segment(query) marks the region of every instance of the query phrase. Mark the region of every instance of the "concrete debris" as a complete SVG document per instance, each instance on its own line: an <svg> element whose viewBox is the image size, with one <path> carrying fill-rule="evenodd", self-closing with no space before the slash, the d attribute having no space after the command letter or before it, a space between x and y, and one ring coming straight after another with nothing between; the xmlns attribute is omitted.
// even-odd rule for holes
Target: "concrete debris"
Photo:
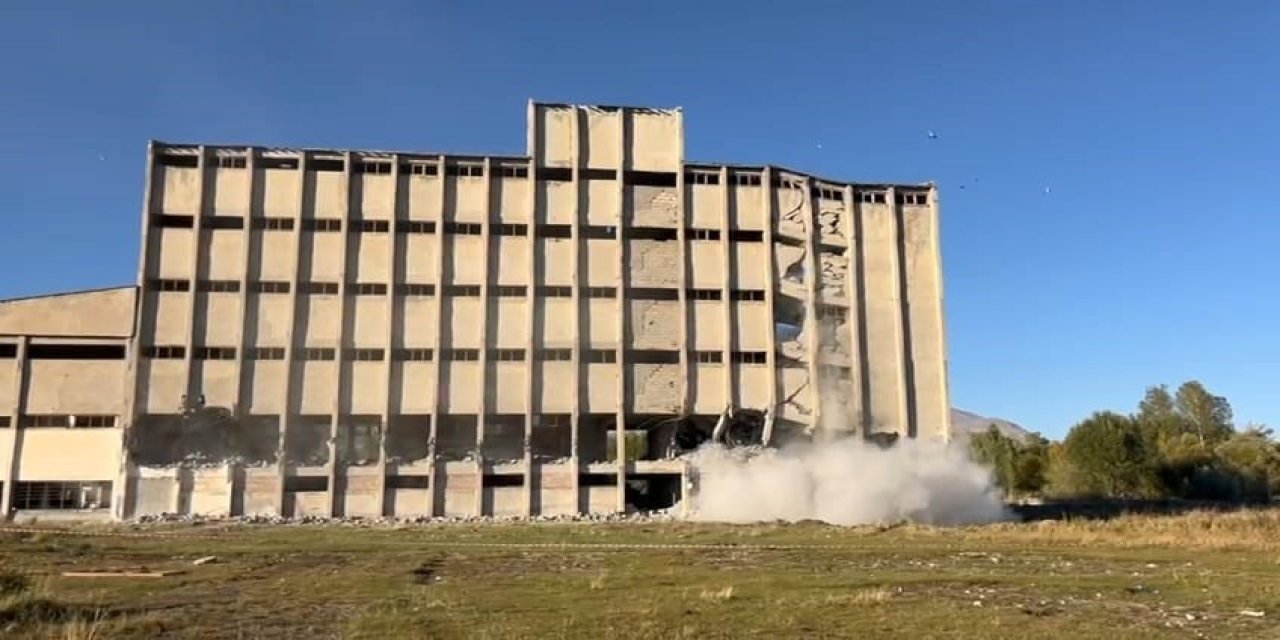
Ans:
<svg viewBox="0 0 1280 640"><path fill-rule="evenodd" d="M217 562L218 560L217 556L206 556L193 560L191 564L194 566L201 566L203 565Z"/></svg>
<svg viewBox="0 0 1280 640"><path fill-rule="evenodd" d="M843 235L842 222L843 212L835 210L826 210L819 213L819 226L820 234L826 236L839 236Z"/></svg>
<svg viewBox="0 0 1280 640"><path fill-rule="evenodd" d="M186 524L195 525L212 524L229 525L314 526L318 525L363 528L374 528L431 525L527 523L646 523L669 522L678 520L679 504L668 509L622 513L570 514L531 516L458 516L350 517L332 517L311 515L298 517L288 517L272 515L219 516L215 515L192 515L168 513L142 516L130 521L134 524Z"/></svg>
<svg viewBox="0 0 1280 640"><path fill-rule="evenodd" d="M847 281L849 261L846 256L823 252L820 255L820 276L819 281L821 288L821 297L826 298L847 298Z"/></svg>
<svg viewBox="0 0 1280 640"><path fill-rule="evenodd" d="M1242 616L1258 618L1265 617L1265 611L1257 610L1249 610L1245 609L1247 610L1242 610L1238 613Z"/></svg>

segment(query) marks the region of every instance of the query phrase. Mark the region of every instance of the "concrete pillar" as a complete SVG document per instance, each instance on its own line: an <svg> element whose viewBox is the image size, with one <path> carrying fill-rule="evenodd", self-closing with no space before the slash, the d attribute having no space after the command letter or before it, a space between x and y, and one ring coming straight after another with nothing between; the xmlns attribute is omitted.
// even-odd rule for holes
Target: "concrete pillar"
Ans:
<svg viewBox="0 0 1280 640"><path fill-rule="evenodd" d="M9 464L2 469L4 474L0 479L4 483L0 490L0 521L6 521L11 517L14 510L14 501L15 487L19 474L23 427L21 420L25 408L28 370L27 351L29 340L28 336L19 336L15 346L16 350L13 361L14 377L12 385L13 401L0 415L6 418L8 423L7 428L0 428L0 447L9 454Z"/></svg>
<svg viewBox="0 0 1280 640"><path fill-rule="evenodd" d="M310 160L309 154L300 151L297 166L298 180L297 207L295 211L292 238L295 255L294 267L291 271L289 282L289 306L284 358L286 374L280 386L282 414L280 418L277 468L278 490L276 511L281 515L286 515L286 483L291 470L287 458L288 433L292 424L295 411L301 409L293 401L298 381L297 371L298 367L297 351L306 345L299 345L297 336L300 276L303 266L303 220L307 215L308 192L311 179L308 175ZM314 217L314 198L311 213Z"/></svg>

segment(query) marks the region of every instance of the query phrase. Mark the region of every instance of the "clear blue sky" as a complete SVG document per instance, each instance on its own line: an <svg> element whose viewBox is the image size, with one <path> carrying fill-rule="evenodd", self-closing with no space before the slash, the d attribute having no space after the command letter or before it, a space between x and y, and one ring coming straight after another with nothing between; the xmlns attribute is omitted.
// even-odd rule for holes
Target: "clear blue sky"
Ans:
<svg viewBox="0 0 1280 640"><path fill-rule="evenodd" d="M1280 4L1269 2L830 2L316 2L43 2L12 0L0 6L0 298L134 281L146 140L180 141L523 154L526 99L684 107L688 158L773 163L852 181L938 181L942 190L943 237L953 396L956 406L1009 418L1054 437L1096 408L1132 409L1147 384L1197 378L1232 401L1239 419L1280 426L1280 264L1280 215L1272 201L1280 142L1280 43Z"/></svg>

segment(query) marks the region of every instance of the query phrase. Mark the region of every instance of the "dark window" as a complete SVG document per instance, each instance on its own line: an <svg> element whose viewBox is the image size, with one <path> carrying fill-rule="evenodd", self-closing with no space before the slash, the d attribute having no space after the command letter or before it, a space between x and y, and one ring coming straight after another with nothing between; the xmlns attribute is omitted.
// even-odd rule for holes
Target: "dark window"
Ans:
<svg viewBox="0 0 1280 640"><path fill-rule="evenodd" d="M817 198L838 201L843 201L843 195L842 190L832 187L813 185L811 188L811 195Z"/></svg>
<svg viewBox="0 0 1280 640"><path fill-rule="evenodd" d="M886 201L886 194L882 191L859 191L857 195L859 202L865 203L884 204Z"/></svg>
<svg viewBox="0 0 1280 640"><path fill-rule="evenodd" d="M193 359L200 360L231 360L235 359L236 349L232 347L194 347L192 354Z"/></svg>
<svg viewBox="0 0 1280 640"><path fill-rule="evenodd" d="M341 219L319 218L302 218L302 229L306 231L321 232L337 232L341 231L342 223Z"/></svg>
<svg viewBox="0 0 1280 640"><path fill-rule="evenodd" d="M123 359L125 355L125 347L121 345L99 344L33 344L28 346L27 355L29 359L62 360L110 360Z"/></svg>
<svg viewBox="0 0 1280 640"><path fill-rule="evenodd" d="M551 349L541 349L536 352L537 359L545 361L568 361L572 359L572 350L567 348L553 348Z"/></svg>
<svg viewBox="0 0 1280 640"><path fill-rule="evenodd" d="M615 239L617 236L616 226L605 226L591 225L580 228L580 234L583 238L592 239Z"/></svg>
<svg viewBox="0 0 1280 640"><path fill-rule="evenodd" d="M352 283L348 285L353 291L354 295L386 295L388 288L385 283Z"/></svg>
<svg viewBox="0 0 1280 640"><path fill-rule="evenodd" d="M719 173L708 172L704 171L694 171L685 173L685 179L686 183L705 185L717 185L720 183L719 178Z"/></svg>
<svg viewBox="0 0 1280 640"><path fill-rule="evenodd" d="M762 182L762 177L760 173L734 172L733 177L736 184L740 186L760 186Z"/></svg>
<svg viewBox="0 0 1280 640"><path fill-rule="evenodd" d="M491 296L502 297L523 297L527 295L527 287L523 285L497 285L489 289Z"/></svg>
<svg viewBox="0 0 1280 640"><path fill-rule="evenodd" d="M363 160L356 165L357 172L363 174L388 175L392 174L392 163L388 161L383 161Z"/></svg>
<svg viewBox="0 0 1280 640"><path fill-rule="evenodd" d="M672 187L676 186L677 180L677 174L673 172L627 171L624 176L626 184L639 186Z"/></svg>
<svg viewBox="0 0 1280 640"><path fill-rule="evenodd" d="M763 242L763 231L757 230L730 230L730 240L736 242Z"/></svg>
<svg viewBox="0 0 1280 640"><path fill-rule="evenodd" d="M481 288L479 285L445 285L445 294L450 296L469 297L479 296Z"/></svg>
<svg viewBox="0 0 1280 640"><path fill-rule="evenodd" d="M927 194L923 193L897 192L895 199L897 204L917 206L924 206L928 204Z"/></svg>
<svg viewBox="0 0 1280 640"><path fill-rule="evenodd" d="M112 484L109 480L100 482L15 482L13 494L13 508L19 510L68 510L109 509L111 501Z"/></svg>
<svg viewBox="0 0 1280 640"><path fill-rule="evenodd" d="M155 359L181 359L185 358L185 347L181 346L150 346L142 348L142 353L143 357Z"/></svg>
<svg viewBox="0 0 1280 640"><path fill-rule="evenodd" d="M337 283L327 282L304 282L299 284L299 292L303 294L318 295L337 295L339 287Z"/></svg>
<svg viewBox="0 0 1280 640"><path fill-rule="evenodd" d="M0 415L0 428L7 428L11 426L11 421L10 416L6 415Z"/></svg>
<svg viewBox="0 0 1280 640"><path fill-rule="evenodd" d="M624 235L627 239L636 240L670 241L678 239L678 230L670 228L644 227L631 227L624 230Z"/></svg>
<svg viewBox="0 0 1280 640"><path fill-rule="evenodd" d="M35 414L21 416L20 423L23 427L44 428L108 428L115 427L117 423L117 417L113 415L89 414L68 415L54 414Z"/></svg>
<svg viewBox="0 0 1280 640"><path fill-rule="evenodd" d="M314 171L321 172L341 172L345 170L345 163L343 159L325 158L312 158L308 164L308 168Z"/></svg>
<svg viewBox="0 0 1280 640"><path fill-rule="evenodd" d="M525 361L525 349L496 349L494 352L493 360L501 362L520 361Z"/></svg>
<svg viewBox="0 0 1280 640"><path fill-rule="evenodd" d="M442 350L445 361L477 361L479 358L479 349L454 348Z"/></svg>
<svg viewBox="0 0 1280 640"><path fill-rule="evenodd" d="M528 169L526 166L508 165L504 165L500 167L502 177L521 178L528 178Z"/></svg>
<svg viewBox="0 0 1280 640"><path fill-rule="evenodd" d="M63 428L70 427L71 416L63 414L52 415L48 414L28 414L20 417L19 424L25 428L44 428L59 427Z"/></svg>
<svg viewBox="0 0 1280 640"><path fill-rule="evenodd" d="M349 348L344 350L344 357L349 360L356 361L383 361L385 358L385 350L381 348Z"/></svg>
<svg viewBox="0 0 1280 640"><path fill-rule="evenodd" d="M186 292L190 290L190 283L188 280L172 279L151 279L148 283L148 288L155 291L170 292Z"/></svg>
<svg viewBox="0 0 1280 640"><path fill-rule="evenodd" d="M266 169L281 169L296 170L300 164L298 158L292 157L263 156L257 160L256 166Z"/></svg>
<svg viewBox="0 0 1280 640"><path fill-rule="evenodd" d="M535 227L535 232L538 237L547 238L571 238L571 229L570 225L564 224L540 224Z"/></svg>
<svg viewBox="0 0 1280 640"><path fill-rule="evenodd" d="M687 293L689 297L695 300L714 301L718 301L722 299L722 292L718 289L689 289Z"/></svg>
<svg viewBox="0 0 1280 640"><path fill-rule="evenodd" d="M579 485L585 487L597 487L616 486L617 482L617 474L595 473L584 473L579 475Z"/></svg>
<svg viewBox="0 0 1280 640"><path fill-rule="evenodd" d="M255 217L251 218L253 228L267 230L285 230L283 231L293 230L295 221L291 218L277 217Z"/></svg>
<svg viewBox="0 0 1280 640"><path fill-rule="evenodd" d="M480 164L451 164L446 166L446 174L450 176L467 177L483 177L484 173L484 167Z"/></svg>
<svg viewBox="0 0 1280 640"><path fill-rule="evenodd" d="M183 154L163 153L158 157L159 163L163 166L171 167L194 168L199 167L199 156L195 154Z"/></svg>
<svg viewBox="0 0 1280 640"><path fill-rule="evenodd" d="M484 474L482 477L482 486L486 488L509 487L520 487L524 485L524 476L512 474Z"/></svg>
<svg viewBox="0 0 1280 640"><path fill-rule="evenodd" d="M294 350L294 356L296 360L311 361L330 361L335 359L335 349L326 347L307 347Z"/></svg>
<svg viewBox="0 0 1280 640"><path fill-rule="evenodd" d="M579 174L582 179L589 180L614 180L616 177L616 171L612 169L590 168L581 169Z"/></svg>
<svg viewBox="0 0 1280 640"><path fill-rule="evenodd" d="M10 343L0 343L0 358L15 358L17 351L17 345Z"/></svg>
<svg viewBox="0 0 1280 640"><path fill-rule="evenodd" d="M392 356L393 360L402 361L429 361L433 359L433 350L429 348L399 348L393 350Z"/></svg>
<svg viewBox="0 0 1280 640"><path fill-rule="evenodd" d="M218 168L231 169L242 169L247 167L247 159L243 156L219 156L217 159L217 164Z"/></svg>
<svg viewBox="0 0 1280 640"><path fill-rule="evenodd" d="M616 288L612 287L588 287L586 290L588 298L616 298Z"/></svg>
<svg viewBox="0 0 1280 640"><path fill-rule="evenodd" d="M390 229L390 222L387 220L360 220L350 228L352 232L374 233L387 233Z"/></svg>
<svg viewBox="0 0 1280 640"><path fill-rule="evenodd" d="M504 223L490 224L490 231L491 235L504 236L526 236L528 232L528 227L526 224Z"/></svg>
<svg viewBox="0 0 1280 640"><path fill-rule="evenodd" d="M707 364L721 364L723 361L723 353L719 351L696 351L694 355L695 355L696 362Z"/></svg>
<svg viewBox="0 0 1280 640"><path fill-rule="evenodd" d="M218 230L238 230L244 228L244 218L235 216L217 215L203 217L201 224L202 228Z"/></svg>
<svg viewBox="0 0 1280 640"><path fill-rule="evenodd" d="M755 351L733 351L731 354L732 361L735 363L750 364L765 364L767 361L766 353Z"/></svg>
<svg viewBox="0 0 1280 640"><path fill-rule="evenodd" d="M731 299L739 301L763 301L765 298L765 290L731 290Z"/></svg>
<svg viewBox="0 0 1280 640"><path fill-rule="evenodd" d="M829 305L819 305L816 310L817 319L821 321L831 319L842 323L846 321L848 316L848 309L844 307Z"/></svg>
<svg viewBox="0 0 1280 640"><path fill-rule="evenodd" d="M202 280L197 282L197 290L203 292L239 293L240 289L240 282L232 280Z"/></svg>
<svg viewBox="0 0 1280 640"><path fill-rule="evenodd" d="M688 228L686 232L687 237L693 240L710 241L716 241L720 240L720 231L715 229L706 229Z"/></svg>
<svg viewBox="0 0 1280 640"><path fill-rule="evenodd" d="M566 298L572 296L572 288L568 286L553 286L545 285L537 287L537 295L545 297L562 297Z"/></svg>
<svg viewBox="0 0 1280 640"><path fill-rule="evenodd" d="M617 354L615 350L609 349L591 349L588 353L588 362L595 363L617 363Z"/></svg>
<svg viewBox="0 0 1280 640"><path fill-rule="evenodd" d="M482 235L482 225L475 223L447 222L444 225L444 231L446 234L467 235Z"/></svg>
<svg viewBox="0 0 1280 640"><path fill-rule="evenodd" d="M435 232L435 223L431 221L403 220L398 220L395 227L396 233L409 234L429 234Z"/></svg>
<svg viewBox="0 0 1280 640"><path fill-rule="evenodd" d="M627 355L629 362L640 364L678 364L680 361L680 355L678 351L653 350L632 350Z"/></svg>
<svg viewBox="0 0 1280 640"><path fill-rule="evenodd" d="M435 286L431 284L403 283L397 284L397 293L407 296L432 296L435 292Z"/></svg>
<svg viewBox="0 0 1280 640"><path fill-rule="evenodd" d="M152 217L154 226L165 228L184 228L189 229L194 227L194 216L188 215L162 214L157 214Z"/></svg>
<svg viewBox="0 0 1280 640"><path fill-rule="evenodd" d="M301 493L322 492L328 491L329 480L327 476L289 476L284 479L284 491L289 492Z"/></svg>
<svg viewBox="0 0 1280 640"><path fill-rule="evenodd" d="M430 489L430 475L389 475L386 479L386 487L389 489Z"/></svg>
<svg viewBox="0 0 1280 640"><path fill-rule="evenodd" d="M678 290L665 288L636 287L628 290L629 297L636 300L647 300L666 301L679 300Z"/></svg>
<svg viewBox="0 0 1280 640"><path fill-rule="evenodd" d="M542 180L563 182L572 180L572 170L568 168L554 167L545 167L537 169L537 177Z"/></svg>
<svg viewBox="0 0 1280 640"><path fill-rule="evenodd" d="M248 351L248 358L252 360L283 360L285 357L285 349L282 347L258 347L252 348Z"/></svg>
<svg viewBox="0 0 1280 640"><path fill-rule="evenodd" d="M402 164L400 169L402 173L417 176L434 176L438 175L438 167L435 163L413 162Z"/></svg>
<svg viewBox="0 0 1280 640"><path fill-rule="evenodd" d="M258 293L271 294L287 294L290 290L290 283L279 281L258 281L253 284L254 291Z"/></svg>

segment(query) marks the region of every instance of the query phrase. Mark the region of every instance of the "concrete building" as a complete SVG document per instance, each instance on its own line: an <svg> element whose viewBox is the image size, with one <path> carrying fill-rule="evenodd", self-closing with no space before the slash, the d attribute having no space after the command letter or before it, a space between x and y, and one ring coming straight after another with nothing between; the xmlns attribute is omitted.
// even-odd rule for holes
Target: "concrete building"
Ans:
<svg viewBox="0 0 1280 640"><path fill-rule="evenodd" d="M680 110L529 103L527 157L254 148L152 142L147 167L138 283L130 287L0 302L0 480L5 514L132 516L159 512L361 516L565 514L669 506L688 490L682 453L710 439L743 445L828 434L948 438L949 410L936 192L932 185L855 184L779 168L686 162Z"/></svg>

